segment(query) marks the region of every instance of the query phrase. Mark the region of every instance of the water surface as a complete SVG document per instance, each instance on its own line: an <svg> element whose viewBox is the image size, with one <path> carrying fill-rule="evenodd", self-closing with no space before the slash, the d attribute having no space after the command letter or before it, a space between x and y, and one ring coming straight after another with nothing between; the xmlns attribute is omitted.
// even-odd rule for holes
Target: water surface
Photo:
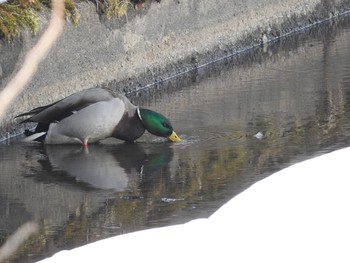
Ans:
<svg viewBox="0 0 350 263"><path fill-rule="evenodd" d="M39 223L40 231L21 248L14 257L13 262L33 262L63 249L69 249L104 238L139 230L186 222L197 217L207 217L227 201L254 183L289 165L348 145L350 132L349 102L350 80L350 40L349 18L342 18L260 48L252 50L152 87L137 94L130 94L134 103L160 112L170 118L176 131L183 139L182 143L173 144L147 134L135 144L124 144L112 139L84 150L79 146L43 146L39 144L25 144L17 140L0 144L0 238L2 242L23 223L32 220Z"/></svg>

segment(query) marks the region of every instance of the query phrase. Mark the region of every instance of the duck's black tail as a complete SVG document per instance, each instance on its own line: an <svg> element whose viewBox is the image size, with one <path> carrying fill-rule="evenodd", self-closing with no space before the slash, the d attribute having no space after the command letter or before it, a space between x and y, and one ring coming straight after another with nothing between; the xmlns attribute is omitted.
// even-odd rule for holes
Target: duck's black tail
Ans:
<svg viewBox="0 0 350 263"><path fill-rule="evenodd" d="M33 141L36 141L41 142L45 140L48 129L50 124L42 123L38 123L36 127L34 132L33 132L29 130L25 130L25 132L26 138L23 140L27 142Z"/></svg>

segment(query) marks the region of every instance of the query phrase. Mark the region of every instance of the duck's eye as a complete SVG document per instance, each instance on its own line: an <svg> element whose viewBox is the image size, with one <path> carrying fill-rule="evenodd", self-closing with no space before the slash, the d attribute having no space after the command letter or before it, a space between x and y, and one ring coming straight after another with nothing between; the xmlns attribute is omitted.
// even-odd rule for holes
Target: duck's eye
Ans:
<svg viewBox="0 0 350 263"><path fill-rule="evenodd" d="M167 128L167 129L171 129L172 131L172 127L171 124L167 122L163 122L163 126Z"/></svg>

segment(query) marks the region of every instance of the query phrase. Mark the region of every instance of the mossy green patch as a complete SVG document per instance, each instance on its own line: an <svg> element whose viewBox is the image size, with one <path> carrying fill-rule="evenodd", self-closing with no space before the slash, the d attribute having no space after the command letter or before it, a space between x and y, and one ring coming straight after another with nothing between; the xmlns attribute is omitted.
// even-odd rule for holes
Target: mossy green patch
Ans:
<svg viewBox="0 0 350 263"><path fill-rule="evenodd" d="M0 37L3 37L7 39L11 39L19 35L19 28L28 28L32 34L36 33L38 26L38 18L36 14L32 8L24 7L18 4L6 3L0 4Z"/></svg>
<svg viewBox="0 0 350 263"><path fill-rule="evenodd" d="M38 28L38 12L45 8L50 7L52 1L44 0L11 0L7 2L0 4L0 38L4 38L10 40L19 36L21 29L28 29L34 36L37 32ZM74 25L77 25L79 21L80 15L72 0L65 0L66 11L65 12L68 19L72 21Z"/></svg>
<svg viewBox="0 0 350 263"><path fill-rule="evenodd" d="M19 36L21 29L29 29L32 34L35 35L38 29L38 12L42 11L43 9L51 7L51 0L8 0L7 2L0 4L0 39L3 38L10 40ZM114 17L121 17L126 15L129 7L133 7L137 10L143 9L144 0L89 0L97 5L97 9L100 15L105 15L108 19L112 19ZM78 25L80 18L80 14L76 6L76 2L73 0L65 0L65 12L66 18L72 22L76 26ZM155 0L159 3L161 0ZM82 0L75 0L80 1Z"/></svg>

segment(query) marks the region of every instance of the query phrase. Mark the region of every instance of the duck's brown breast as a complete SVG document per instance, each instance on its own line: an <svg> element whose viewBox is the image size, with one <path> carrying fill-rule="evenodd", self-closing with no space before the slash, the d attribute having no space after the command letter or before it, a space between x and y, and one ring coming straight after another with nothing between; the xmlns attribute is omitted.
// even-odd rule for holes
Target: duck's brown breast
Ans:
<svg viewBox="0 0 350 263"><path fill-rule="evenodd" d="M121 120L115 128L113 132L112 136L118 139L126 141L133 141L139 138L145 131L145 129L138 116L136 113L130 116L126 111L124 114Z"/></svg>

